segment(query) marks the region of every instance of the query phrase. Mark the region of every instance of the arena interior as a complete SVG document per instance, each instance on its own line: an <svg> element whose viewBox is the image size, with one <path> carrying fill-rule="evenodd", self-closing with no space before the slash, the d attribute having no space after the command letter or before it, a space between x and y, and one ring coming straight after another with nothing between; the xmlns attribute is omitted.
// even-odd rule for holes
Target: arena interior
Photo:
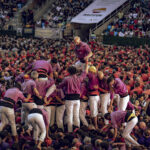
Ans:
<svg viewBox="0 0 150 150"><path fill-rule="evenodd" d="M47 0L0 0L0 150L150 150L150 0Z"/></svg>

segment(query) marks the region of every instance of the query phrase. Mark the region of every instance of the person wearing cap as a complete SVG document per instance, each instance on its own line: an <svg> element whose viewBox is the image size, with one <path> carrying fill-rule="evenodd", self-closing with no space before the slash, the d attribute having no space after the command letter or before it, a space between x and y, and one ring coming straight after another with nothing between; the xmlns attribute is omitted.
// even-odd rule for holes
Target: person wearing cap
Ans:
<svg viewBox="0 0 150 150"><path fill-rule="evenodd" d="M37 108L37 106L34 102L33 95L35 95L40 99L42 99L42 97L40 96L38 91L36 87L36 83L33 79L38 79L38 73L36 71L32 71L34 72L31 72L31 77L32 79L30 79L30 76L26 74L25 76L24 74L24 81L21 85L24 96L28 98L29 99L30 99L29 101L22 104L21 119L21 123L23 123L27 124L27 116L30 110L34 108Z"/></svg>
<svg viewBox="0 0 150 150"><path fill-rule="evenodd" d="M65 92L65 104L67 116L68 132L72 132L73 130L73 125L77 126L75 127L80 127L80 121L79 117L80 103L81 85L81 82L85 79L88 72L88 62L86 62L86 68L85 70L81 75L77 76L77 71L76 67L72 66L71 65L68 69L69 74L71 75L63 79L63 81L59 84L58 88L63 88L63 89Z"/></svg>
<svg viewBox="0 0 150 150"><path fill-rule="evenodd" d="M119 126L123 124L123 123L127 123L125 128L122 134L122 135L125 139L125 142L131 146L132 145L136 146L140 146L140 144L135 141L130 135L131 132L138 122L138 120L137 116L133 113L129 111L124 111L120 110L110 113L106 113L104 116L105 119L110 120L111 120L111 123L113 127L115 130L113 140L114 142L116 139Z"/></svg>
<svg viewBox="0 0 150 150"><path fill-rule="evenodd" d="M90 48L87 43L82 42L79 36L77 36L74 38L75 48L75 53L78 59L79 60L75 63L75 67L78 69L83 69L81 70L85 69L85 64L86 60L88 60L93 54Z"/></svg>
<svg viewBox="0 0 150 150"><path fill-rule="evenodd" d="M104 73L101 71L98 72L99 84L100 97L101 103L101 111L104 117L105 112L106 113L108 113L108 109L107 108L110 102L110 98L109 87L107 83L107 77L104 77ZM105 124L108 124L109 123L108 120L105 120Z"/></svg>
<svg viewBox="0 0 150 150"><path fill-rule="evenodd" d="M88 91L89 99L89 103L91 114L92 120L93 118L94 125L97 130L98 127L97 121L98 109L98 105L100 100L98 88L99 87L98 80L97 71L95 67L96 66L92 66L87 70L89 71L88 76Z"/></svg>
<svg viewBox="0 0 150 150"><path fill-rule="evenodd" d="M110 108L112 111L112 106L115 93L116 95L117 93L120 97L120 100L118 104L118 110L122 110L125 111L127 107L129 100L129 96L128 91L126 86L122 81L120 78L115 78L112 76L110 76L107 81L108 86L109 84L110 94L111 94L110 97L111 99Z"/></svg>

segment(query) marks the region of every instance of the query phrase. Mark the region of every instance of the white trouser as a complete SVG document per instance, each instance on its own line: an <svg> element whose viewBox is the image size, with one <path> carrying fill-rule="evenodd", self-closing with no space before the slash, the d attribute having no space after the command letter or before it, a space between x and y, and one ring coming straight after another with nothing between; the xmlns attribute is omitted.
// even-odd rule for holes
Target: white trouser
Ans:
<svg viewBox="0 0 150 150"><path fill-rule="evenodd" d="M48 113L48 115L50 126L53 126L55 122L55 116L56 110L56 106L51 106L53 105L49 106L46 106L45 108Z"/></svg>
<svg viewBox="0 0 150 150"><path fill-rule="evenodd" d="M30 110L34 108L37 108L37 105L34 103L22 103L21 116L21 123L23 123L27 124L27 117L29 113Z"/></svg>
<svg viewBox="0 0 150 150"><path fill-rule="evenodd" d="M81 62L79 59L74 65L77 69L85 70L85 68L86 64Z"/></svg>
<svg viewBox="0 0 150 150"><path fill-rule="evenodd" d="M63 120L65 109L65 105L63 105L55 107L57 108L56 111L56 120L57 126L58 128L62 128L64 131Z"/></svg>
<svg viewBox="0 0 150 150"><path fill-rule="evenodd" d="M107 112L108 114L107 106L109 105L110 101L110 93L104 93L106 94L101 94L100 97L101 107L101 111L103 115L104 116ZM108 124L109 122L109 121L105 119L105 124Z"/></svg>
<svg viewBox="0 0 150 150"><path fill-rule="evenodd" d="M0 106L0 121L1 119L0 127L0 131L2 131L5 126L5 125L9 124L11 127L13 137L14 136L18 135L17 134L16 129L15 117L14 110L13 108L3 107L5 106Z"/></svg>
<svg viewBox="0 0 150 150"><path fill-rule="evenodd" d="M122 110L125 111L127 107L129 100L129 95L123 98L120 98L118 110Z"/></svg>
<svg viewBox="0 0 150 150"><path fill-rule="evenodd" d="M88 102L82 102L81 100L80 105L80 112L79 113L80 119L83 125L88 126L88 123L85 117L86 113L86 109L88 105Z"/></svg>
<svg viewBox="0 0 150 150"><path fill-rule="evenodd" d="M45 107L42 105L37 105L37 108L42 109Z"/></svg>
<svg viewBox="0 0 150 150"><path fill-rule="evenodd" d="M33 127L33 139L37 141L38 140L43 142L46 136L46 127L44 122L43 115L42 115L38 113L33 113L28 115L28 120L29 124Z"/></svg>
<svg viewBox="0 0 150 150"><path fill-rule="evenodd" d="M98 114L98 106L100 99L100 97L98 96L89 96L89 104L91 113L91 117L96 117Z"/></svg>
<svg viewBox="0 0 150 150"><path fill-rule="evenodd" d="M67 120L68 128L68 132L72 132L73 130L73 125L80 127L79 111L80 109L80 100L67 100L66 99L65 104L67 115Z"/></svg>
<svg viewBox="0 0 150 150"><path fill-rule="evenodd" d="M46 77L44 78L40 78L37 80L42 81L47 81L49 79Z"/></svg>
<svg viewBox="0 0 150 150"><path fill-rule="evenodd" d="M128 122L123 132L123 137L125 138L126 142L128 142L133 145L135 146L139 146L139 145L130 135L130 134L137 123L138 122L138 118L136 117L132 119L132 120Z"/></svg>

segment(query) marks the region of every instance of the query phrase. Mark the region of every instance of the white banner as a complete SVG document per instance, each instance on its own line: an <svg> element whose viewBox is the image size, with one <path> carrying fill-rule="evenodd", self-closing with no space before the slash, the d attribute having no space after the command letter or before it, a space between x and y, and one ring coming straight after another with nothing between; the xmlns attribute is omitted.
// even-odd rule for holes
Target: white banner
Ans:
<svg viewBox="0 0 150 150"><path fill-rule="evenodd" d="M46 29L39 28L35 28L35 37L42 38L57 39L61 38L61 30L58 28L44 28Z"/></svg>
<svg viewBox="0 0 150 150"><path fill-rule="evenodd" d="M84 10L71 20L72 23L91 24L96 23L98 23L110 14L116 9L118 8L128 0L96 0L91 4Z"/></svg>

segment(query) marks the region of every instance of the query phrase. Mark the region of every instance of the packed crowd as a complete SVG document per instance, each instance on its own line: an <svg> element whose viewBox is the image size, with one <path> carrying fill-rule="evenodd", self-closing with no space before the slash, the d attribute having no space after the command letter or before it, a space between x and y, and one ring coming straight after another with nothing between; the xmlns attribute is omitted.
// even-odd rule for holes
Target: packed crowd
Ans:
<svg viewBox="0 0 150 150"><path fill-rule="evenodd" d="M33 0L32 3L33 10L34 9L40 8L43 4L46 4L44 3L48 0Z"/></svg>
<svg viewBox="0 0 150 150"><path fill-rule="evenodd" d="M150 37L150 15L149 11L150 7L150 2L147 0L135 0L131 2L131 7L128 12L122 13L124 12L119 12L117 17L115 17L114 21L108 25L106 31L105 29L104 34L113 36L126 37L140 37L138 38L145 37Z"/></svg>
<svg viewBox="0 0 150 150"><path fill-rule="evenodd" d="M28 0L1 0L0 3L0 28L2 28L6 23L7 22L9 21L11 17L14 17L14 13L19 9L20 9L24 6L27 1Z"/></svg>
<svg viewBox="0 0 150 150"><path fill-rule="evenodd" d="M22 22L23 26L28 27L34 27L34 23L35 25L34 20L34 14L32 10L28 9L29 10L24 10L22 13Z"/></svg>
<svg viewBox="0 0 150 150"><path fill-rule="evenodd" d="M0 125L0 150L12 150L29 149L40 148L39 143L37 144L35 138L36 129L35 129L32 120L36 113L40 119L39 111L38 113L36 109L30 111L28 117L22 112L25 112L25 101L30 100L31 104L37 104L43 114L44 120L50 120L49 122L45 121L45 124L49 131L46 131L46 140L43 139L43 131L39 137L42 142L42 149L48 150L65 150L69 149L74 150L94 150L107 149L138 150L143 149L148 150L150 147L150 107L149 103L150 99L150 48L146 45L143 47L136 48L128 46L124 47L106 46L96 41L91 41L87 44L83 43L82 48L86 49L89 53L85 55L86 59L82 60L81 53L75 50L79 49L78 44L72 42L72 39L55 40L43 39L31 39L6 37L0 37L0 50L1 48L0 57L0 79L1 101L4 102L8 101L8 98L11 91L18 96L22 101L14 100L17 102L14 109L15 111L15 120L16 124L13 128L8 125L2 130L2 109L4 106L0 103L1 124ZM114 140L114 134L115 134L117 123L111 120L113 126L109 127L110 121L108 123L109 115L111 115L106 112L117 113L120 105L116 104L125 97L128 102L127 111L134 115L127 119L131 120L126 126L134 120L135 121L134 128L131 134L132 138L132 146L126 143L126 138L130 136L122 134L125 126L118 126L117 134ZM75 114L68 108L67 104L72 108L69 102L76 103L78 102L69 99L65 101L65 97L72 98L70 94L65 94L69 91L63 87L67 87L66 83L71 75L77 72L77 76L75 84L81 84L80 82L82 81L80 97L80 107L79 116ZM122 83L124 90L130 95L118 95L120 91L113 95L111 89L109 92L109 87L114 79L120 80L118 84ZM45 66L50 65L48 73L49 77L48 81L44 70L36 66L38 61L41 63L47 59ZM41 95L45 102L41 104L33 103L30 93L34 91L36 96L35 100L41 101ZM49 119L44 115L43 104L45 108L49 113ZM12 133L14 136L15 128L16 128L19 141L17 141L17 137L12 138ZM85 66L77 71L73 65L78 66L78 69L81 64ZM66 119L66 113L73 114L72 118ZM46 89L46 93L42 96L41 89ZM107 79L104 86L102 86L102 82L105 77ZM91 97L93 97L95 102L93 109ZM27 82L31 82L32 78L32 86L27 86ZM119 111L119 116L127 112L123 111ZM47 99L44 95L49 93L50 97ZM7 116L10 125L12 125L11 119ZM16 94L14 86L19 88ZM81 122L80 125L77 117L79 117ZM97 79L93 81L93 76ZM32 128L33 126L33 131L28 130ZM112 96L113 100L109 101ZM78 89L78 85L74 90ZM33 89L28 91L28 88ZM82 70L86 72L81 73ZM144 146L140 147L139 144ZM50 92L48 89L50 86ZM88 65L90 66L88 70ZM106 96L104 100L104 95ZM34 142L32 137L34 137Z"/></svg>
<svg viewBox="0 0 150 150"><path fill-rule="evenodd" d="M46 15L46 16L36 22L36 25L43 28L50 27L54 27L63 26L67 24L67 22L70 22L72 18L76 16L78 14L90 4L93 0L82 0L84 1L76 0L58 0L54 2L51 7L49 11Z"/></svg>

